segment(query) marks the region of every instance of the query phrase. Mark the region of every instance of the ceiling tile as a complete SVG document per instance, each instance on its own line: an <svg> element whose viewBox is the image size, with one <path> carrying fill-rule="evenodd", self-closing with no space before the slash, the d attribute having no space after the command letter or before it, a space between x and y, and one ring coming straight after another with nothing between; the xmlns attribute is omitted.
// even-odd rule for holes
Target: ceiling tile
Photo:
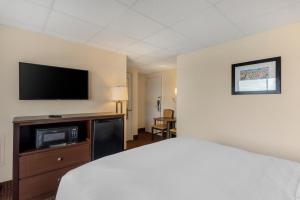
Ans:
<svg viewBox="0 0 300 200"><path fill-rule="evenodd" d="M224 0L217 4L217 8L234 22L239 22L244 21L250 18L254 18L258 19L263 15L280 9L285 6L292 4L293 4L298 1L299 2L298 0L251 0L247 1L235 0Z"/></svg>
<svg viewBox="0 0 300 200"><path fill-rule="evenodd" d="M249 18L246 20L242 21L237 24L245 33L250 34L251 34L272 29L276 27L282 26L286 24L299 22L300 20L300 1L298 4L294 4L290 6L284 8L267 14L259 17L260 18Z"/></svg>
<svg viewBox="0 0 300 200"><path fill-rule="evenodd" d="M150 56L144 55L142 56L141 56L135 59L135 62L140 64L141 65L145 65L157 62L161 59L159 58Z"/></svg>
<svg viewBox="0 0 300 200"><path fill-rule="evenodd" d="M142 54L135 52L130 51L126 49L127 50L121 49L119 49L118 52L126 55L130 58L133 59L137 58L141 56L142 56Z"/></svg>
<svg viewBox="0 0 300 200"><path fill-rule="evenodd" d="M163 28L163 26L155 22L150 19L143 16L132 11L128 10L127 12L123 14L119 17L115 19L113 23L109 27L113 29L129 36L138 39L143 39L157 32Z"/></svg>
<svg viewBox="0 0 300 200"><path fill-rule="evenodd" d="M174 51L165 50L161 49L162 50L156 50L151 52L145 55L153 57L160 58L160 59L169 57L174 56L175 56L178 54Z"/></svg>
<svg viewBox="0 0 300 200"><path fill-rule="evenodd" d="M134 59L138 58L139 57L143 55L135 52L133 52L126 50L128 51L121 51L121 52L129 57L129 58Z"/></svg>
<svg viewBox="0 0 300 200"><path fill-rule="evenodd" d="M89 24L80 20L71 17L67 15L63 14L53 11L50 16L45 30L46 33L74 41L84 42L85 41L92 37L95 33L101 29L98 26Z"/></svg>
<svg viewBox="0 0 300 200"><path fill-rule="evenodd" d="M116 53L118 53L123 54L117 50L119 49L117 49L113 48L115 47L110 46L102 45L104 44L98 45L94 43L86 43L86 45L92 46L99 49L104 50L110 51Z"/></svg>
<svg viewBox="0 0 300 200"><path fill-rule="evenodd" d="M50 11L49 9L23 0L2 0L0 3L1 7L0 8L0 23L7 24L13 23L16 24L22 24L25 28L26 26L31 27L42 28L45 22Z"/></svg>
<svg viewBox="0 0 300 200"><path fill-rule="evenodd" d="M222 42L240 37L242 35L239 30L214 9L212 8L207 10L202 13L197 14L196 16L189 19L184 20L172 26L175 31L180 32L196 42L197 42L206 46L213 45Z"/></svg>
<svg viewBox="0 0 300 200"><path fill-rule="evenodd" d="M190 16L191 13L200 12L204 9L208 8L210 6L208 2L204 0L139 0L132 8L166 25L171 25L185 18Z"/></svg>
<svg viewBox="0 0 300 200"><path fill-rule="evenodd" d="M54 0L27 0L27 1L38 4L39 5L44 6L50 8L51 8Z"/></svg>
<svg viewBox="0 0 300 200"><path fill-rule="evenodd" d="M109 46L115 49L121 49L139 41L126 36L117 32L114 32L109 30L105 30L103 31L98 33L87 43L90 43L101 47L102 45L105 46Z"/></svg>
<svg viewBox="0 0 300 200"><path fill-rule="evenodd" d="M174 46L171 50L175 51L176 53L177 51L177 55L200 49L207 47L207 45L202 44L204 43L198 42L201 40L197 39L191 39L179 45Z"/></svg>
<svg viewBox="0 0 300 200"><path fill-rule="evenodd" d="M144 40L145 41L155 46L162 48L170 48L182 43L188 40L187 39L181 35L170 29L164 29L164 30L149 37Z"/></svg>
<svg viewBox="0 0 300 200"><path fill-rule="evenodd" d="M129 65L132 66L138 66L140 71L143 73L149 73L158 72L164 70L172 69L176 68L177 62L177 61L176 57L171 57L173 58L163 59L153 63L142 65L136 65L136 62L134 61L129 62Z"/></svg>
<svg viewBox="0 0 300 200"><path fill-rule="evenodd" d="M141 55L147 54L157 50L159 50L159 48L157 48L149 44L143 42L139 42L139 43L134 44L127 47L122 50L127 51L135 53Z"/></svg>
<svg viewBox="0 0 300 200"><path fill-rule="evenodd" d="M225 0L208 0L210 3L215 4L219 3Z"/></svg>
<svg viewBox="0 0 300 200"><path fill-rule="evenodd" d="M31 31L36 32L42 32L43 28L44 27L39 27L31 25L21 23L21 22L15 20L9 19L4 19L0 20L0 26L1 24L15 27Z"/></svg>
<svg viewBox="0 0 300 200"><path fill-rule="evenodd" d="M57 36L72 41L83 42L96 47L122 53L128 55L130 63L149 71L161 69L165 66L174 65L177 61L168 63L165 59L176 58L176 55L192 51L240 37L244 34L250 34L268 30L283 25L300 21L300 0L251 0L246 1L236 0L75 0L0 0L0 24L6 24L23 28L34 31L42 31L45 25L45 33ZM54 10L50 11L54 2Z"/></svg>
<svg viewBox="0 0 300 200"><path fill-rule="evenodd" d="M92 23L97 24L101 26L104 26L111 22L113 19L117 17L124 12L127 8L126 6L120 4L115 1L111 0L75 0L77 1L71 0L56 0L54 5L54 9L60 11L64 12L68 14L82 19Z"/></svg>
<svg viewBox="0 0 300 200"><path fill-rule="evenodd" d="M116 0L116 1L128 6L132 6L137 0Z"/></svg>

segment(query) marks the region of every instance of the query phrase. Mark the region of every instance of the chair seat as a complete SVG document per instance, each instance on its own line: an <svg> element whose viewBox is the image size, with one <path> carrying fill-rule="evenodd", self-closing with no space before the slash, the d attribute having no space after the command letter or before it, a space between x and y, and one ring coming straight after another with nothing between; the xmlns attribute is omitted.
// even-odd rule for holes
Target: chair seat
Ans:
<svg viewBox="0 0 300 200"><path fill-rule="evenodd" d="M167 129L167 125L165 124L156 124L158 125L153 125L152 128L160 130L166 130Z"/></svg>

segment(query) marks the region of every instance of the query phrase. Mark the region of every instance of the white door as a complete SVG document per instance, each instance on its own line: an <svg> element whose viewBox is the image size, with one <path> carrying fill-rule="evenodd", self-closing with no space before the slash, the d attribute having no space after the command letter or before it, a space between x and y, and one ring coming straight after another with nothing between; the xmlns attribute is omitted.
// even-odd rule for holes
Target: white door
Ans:
<svg viewBox="0 0 300 200"><path fill-rule="evenodd" d="M159 117L161 116L162 92L162 77L159 75L155 76L147 77L146 82L146 129L147 132L151 132L151 126L152 126L154 122L153 118Z"/></svg>
<svg viewBox="0 0 300 200"><path fill-rule="evenodd" d="M127 131L126 140L129 141L129 140L133 140L132 123L132 77L130 73L127 73L127 82L128 94L127 111Z"/></svg>

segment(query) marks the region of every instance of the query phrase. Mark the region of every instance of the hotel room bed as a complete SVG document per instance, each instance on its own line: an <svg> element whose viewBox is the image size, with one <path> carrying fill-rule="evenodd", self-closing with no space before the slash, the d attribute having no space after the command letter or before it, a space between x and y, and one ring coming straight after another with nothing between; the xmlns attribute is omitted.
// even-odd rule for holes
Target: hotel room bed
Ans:
<svg viewBox="0 0 300 200"><path fill-rule="evenodd" d="M178 138L164 141L134 149L100 159L82 166L67 173L61 180L56 199L59 200L300 200L300 190L299 186L300 174L300 164L293 162L256 154L233 148L217 144L199 140L187 138Z"/></svg>

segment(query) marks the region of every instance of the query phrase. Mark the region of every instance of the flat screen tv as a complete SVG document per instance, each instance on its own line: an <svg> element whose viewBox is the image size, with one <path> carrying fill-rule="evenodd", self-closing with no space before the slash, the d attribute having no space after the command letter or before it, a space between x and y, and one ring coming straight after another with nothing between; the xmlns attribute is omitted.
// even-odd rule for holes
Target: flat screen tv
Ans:
<svg viewBox="0 0 300 200"><path fill-rule="evenodd" d="M66 68L49 66L34 64L20 62L19 65L19 99L22 100L84 100L88 99L88 95L89 91L88 86L88 71L84 70Z"/></svg>

